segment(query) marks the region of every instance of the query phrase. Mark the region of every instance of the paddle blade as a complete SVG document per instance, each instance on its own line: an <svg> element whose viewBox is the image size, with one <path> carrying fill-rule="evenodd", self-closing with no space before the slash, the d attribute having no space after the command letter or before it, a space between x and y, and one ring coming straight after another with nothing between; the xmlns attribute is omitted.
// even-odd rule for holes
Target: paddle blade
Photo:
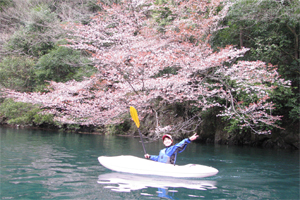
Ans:
<svg viewBox="0 0 300 200"><path fill-rule="evenodd" d="M131 106L130 107L130 112L131 116L137 127L138 129L140 125L140 124L137 112L135 108Z"/></svg>

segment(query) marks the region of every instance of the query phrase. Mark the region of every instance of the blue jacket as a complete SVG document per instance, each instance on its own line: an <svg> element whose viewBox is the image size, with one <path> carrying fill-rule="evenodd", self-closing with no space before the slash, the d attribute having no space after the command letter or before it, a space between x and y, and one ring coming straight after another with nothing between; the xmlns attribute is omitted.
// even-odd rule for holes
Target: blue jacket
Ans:
<svg viewBox="0 0 300 200"><path fill-rule="evenodd" d="M192 142L188 139L190 138L187 138L178 143L169 147L165 148L161 150L158 156L156 155L151 155L150 158L151 160L160 162L164 163L175 164L176 160L177 153L180 153L184 151L187 145L188 144Z"/></svg>

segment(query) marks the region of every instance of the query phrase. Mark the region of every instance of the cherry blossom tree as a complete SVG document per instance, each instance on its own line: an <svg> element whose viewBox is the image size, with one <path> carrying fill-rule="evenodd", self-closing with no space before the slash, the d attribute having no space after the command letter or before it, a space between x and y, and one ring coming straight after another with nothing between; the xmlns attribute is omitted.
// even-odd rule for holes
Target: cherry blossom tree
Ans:
<svg viewBox="0 0 300 200"><path fill-rule="evenodd" d="M49 112L55 114L57 120L63 123L87 125L101 125L121 122L119 116L124 113L128 113L129 106L135 106L139 111L140 119L147 113L151 113L154 103L160 102L170 104L178 102L187 102L204 110L217 106L222 108L220 115L230 120L234 120L240 128L250 128L257 133L267 133L264 129L264 125L276 126L276 121L280 120L280 116L273 116L271 111L275 107L269 99L269 94L277 85L289 87L289 83L281 79L274 67L258 61L254 62L237 61L249 50L245 48L238 49L230 45L214 53L207 41L211 33L219 28L216 23L225 16L230 4L221 4L220 0L201 1L197 0L183 1L175 1L171 3L157 4L146 1L127 1L110 6L102 5L103 11L93 18L92 22L86 25L69 23L65 28L71 30L70 48L85 50L91 53L99 73L87 78L81 82L71 81L63 83L50 82L48 93L20 93L10 90L6 90L6 97L11 97L17 101L28 102L39 104ZM168 10L167 23L160 25L153 14ZM167 73L166 69L173 69L172 73Z"/></svg>

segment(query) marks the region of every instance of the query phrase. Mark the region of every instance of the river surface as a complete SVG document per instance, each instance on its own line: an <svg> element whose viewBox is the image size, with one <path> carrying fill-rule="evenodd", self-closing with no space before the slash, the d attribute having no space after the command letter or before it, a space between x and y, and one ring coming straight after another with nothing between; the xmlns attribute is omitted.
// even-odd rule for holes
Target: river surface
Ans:
<svg viewBox="0 0 300 200"><path fill-rule="evenodd" d="M25 130L5 128L0 128L1 140L1 184L0 199L116 199L216 199L299 199L299 151L265 149L245 147L220 146L199 144L195 142L189 144L185 151L177 156L177 164L182 165L191 163L212 166L218 169L219 173L213 177L188 179L178 178L167 178L156 176L143 176L114 172L105 168L98 162L97 157L104 155L108 156L129 155L143 157L143 148L138 138L114 136L80 134L34 130ZM161 140L145 144L146 149L149 154L157 154L163 147Z"/></svg>

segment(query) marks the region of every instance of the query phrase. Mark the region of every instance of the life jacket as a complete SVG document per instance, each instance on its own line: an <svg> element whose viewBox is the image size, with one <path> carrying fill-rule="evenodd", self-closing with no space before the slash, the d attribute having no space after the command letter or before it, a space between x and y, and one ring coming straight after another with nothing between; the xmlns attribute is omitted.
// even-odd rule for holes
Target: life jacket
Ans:
<svg viewBox="0 0 300 200"><path fill-rule="evenodd" d="M166 153L166 148L164 149L162 149L159 154L158 161L159 162L170 164L172 163L169 161L171 161L170 156L166 155L165 151Z"/></svg>
<svg viewBox="0 0 300 200"><path fill-rule="evenodd" d="M167 148L163 149L162 149L159 154L158 158L158 162L160 162L168 164L175 164L176 160L177 151L176 151L170 156L169 157L166 153Z"/></svg>

